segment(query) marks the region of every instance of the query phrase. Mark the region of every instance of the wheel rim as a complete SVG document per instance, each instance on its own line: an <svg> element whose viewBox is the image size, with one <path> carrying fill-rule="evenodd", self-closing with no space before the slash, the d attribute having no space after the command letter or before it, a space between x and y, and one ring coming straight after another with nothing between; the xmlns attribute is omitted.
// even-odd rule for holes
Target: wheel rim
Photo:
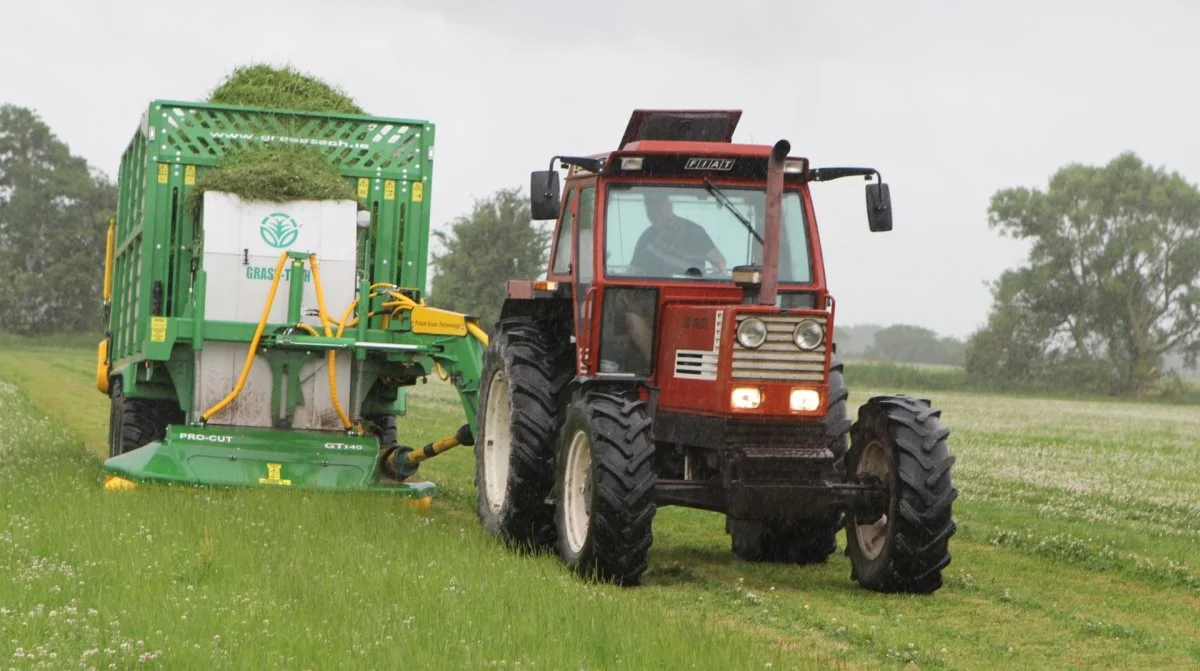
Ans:
<svg viewBox="0 0 1200 671"><path fill-rule="evenodd" d="M882 442L875 440L867 445L857 466L857 473L874 476L880 479L886 488L890 489L892 466L890 453ZM889 529L889 516L886 510L879 519L871 523L856 525L856 533L862 553L866 559L873 560L881 554L886 546Z"/></svg>
<svg viewBox="0 0 1200 671"><path fill-rule="evenodd" d="M591 453L589 440L584 430L578 430L573 437L565 466L563 499L565 535L570 550L574 553L580 552L586 540L590 520L591 466Z"/></svg>
<svg viewBox="0 0 1200 671"><path fill-rule="evenodd" d="M488 400L485 412L485 434L483 438L483 455L485 479L485 491L491 512L498 515L505 501L512 448L512 430L508 379L501 370L493 374L489 389Z"/></svg>

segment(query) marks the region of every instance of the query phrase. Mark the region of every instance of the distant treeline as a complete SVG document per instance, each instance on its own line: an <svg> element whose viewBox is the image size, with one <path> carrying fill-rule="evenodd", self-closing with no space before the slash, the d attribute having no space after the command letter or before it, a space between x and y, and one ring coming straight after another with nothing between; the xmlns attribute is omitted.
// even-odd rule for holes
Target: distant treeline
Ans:
<svg viewBox="0 0 1200 671"><path fill-rule="evenodd" d="M887 326L867 324L835 327L835 339L839 356L844 359L953 366L963 366L965 362L966 343L953 337L940 337L932 330L919 326L902 324Z"/></svg>
<svg viewBox="0 0 1200 671"><path fill-rule="evenodd" d="M1046 375L1021 378L990 374L967 365L969 349L985 346L986 342L974 337L967 342L951 337L944 337L927 328L905 324L886 326L865 324L835 327L835 336L838 355L854 373L860 384L892 385L898 389L968 390L1004 393L1046 393L1060 395L1092 394L1107 395L1112 393L1095 384L1096 378L1088 378L1089 371L1064 367L1054 376ZM1171 353L1162 359L1167 372L1143 391L1148 395L1200 401L1194 382L1185 377L1198 375L1186 368L1184 357Z"/></svg>
<svg viewBox="0 0 1200 671"><path fill-rule="evenodd" d="M872 362L851 359L845 363L846 384L852 390L920 395L940 391L957 391L1059 398L1103 398L1106 394L1041 380L1017 381L984 377L961 368L941 367L876 361ZM1175 404L1200 405L1200 386L1174 375L1162 380L1140 398L1144 400Z"/></svg>

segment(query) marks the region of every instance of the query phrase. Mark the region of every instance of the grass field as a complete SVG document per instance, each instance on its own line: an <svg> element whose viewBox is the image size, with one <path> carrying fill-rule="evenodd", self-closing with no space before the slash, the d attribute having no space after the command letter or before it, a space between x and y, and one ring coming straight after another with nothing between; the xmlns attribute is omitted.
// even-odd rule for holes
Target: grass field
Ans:
<svg viewBox="0 0 1200 671"><path fill-rule="evenodd" d="M752 565L732 558L721 516L672 508L659 510L646 585L632 590L584 584L567 574L554 558L511 555L483 535L474 518L473 455L458 449L428 463L422 472L443 491L427 516L382 495L333 495L296 491L139 490L112 494L99 488L108 403L93 387L91 351L0 347L0 668L506 668L510 669L1071 668L1200 668L1200 407L1038 400L965 393L931 393L951 433L960 498L954 511L959 524L945 589L929 597L886 596L863 591L849 580L849 560L839 553L823 566ZM402 427L409 444L450 434L463 419L450 388L432 384L415 389ZM849 379L855 405L872 394Z"/></svg>

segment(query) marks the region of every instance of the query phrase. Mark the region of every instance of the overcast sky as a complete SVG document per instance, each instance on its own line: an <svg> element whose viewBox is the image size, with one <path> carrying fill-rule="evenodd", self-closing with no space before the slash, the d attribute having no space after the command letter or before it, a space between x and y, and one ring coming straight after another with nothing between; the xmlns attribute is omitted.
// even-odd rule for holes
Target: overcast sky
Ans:
<svg viewBox="0 0 1200 671"><path fill-rule="evenodd" d="M469 210L473 201L506 186L527 186L529 170L543 169L553 153L585 154L614 149L634 107L718 107L744 110L736 140L763 143L785 138L815 165L876 166L892 188L896 230L872 235L866 225L862 182L854 179L813 186L829 278L841 323L914 323L963 338L985 322L990 299L985 283L1024 258L1024 246L989 232L985 216L989 198L998 188L1042 185L1065 162L1103 163L1130 149L1152 164L1179 171L1193 184L1200 179L1200 136L1194 125L1200 103L1196 82L1200 4L1184 0L1149 2L812 2L801 0L688 0L581 3L379 0L248 0L195 3L3 0L0 10L0 102L33 108L73 151L112 176L144 108L155 98L202 100L234 67L253 62L293 65L344 87L369 113L432 120L438 127L432 215L436 227Z"/></svg>

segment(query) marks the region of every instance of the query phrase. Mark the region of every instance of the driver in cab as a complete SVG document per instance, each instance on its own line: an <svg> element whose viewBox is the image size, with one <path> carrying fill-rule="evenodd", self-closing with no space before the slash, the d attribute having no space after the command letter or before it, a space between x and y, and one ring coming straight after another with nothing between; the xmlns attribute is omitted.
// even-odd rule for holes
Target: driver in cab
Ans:
<svg viewBox="0 0 1200 671"><path fill-rule="evenodd" d="M727 265L726 259L703 228L694 222L674 214L672 205L665 193L652 191L645 194L645 207L651 226L639 237L630 264L631 274L636 276L667 277L687 275L701 278L705 273L706 261L712 263L716 274L724 274ZM623 294L618 301L628 332L638 352L647 364L652 360L653 326L646 316L654 311L654 305L641 305Z"/></svg>
<svg viewBox="0 0 1200 671"><path fill-rule="evenodd" d="M705 261L711 262L715 268L714 274L724 274L726 267L726 260L704 229L694 222L674 214L673 207L666 194L658 191L646 192L644 199L647 215L651 225L639 238L630 263L632 274L656 277L705 274Z"/></svg>

